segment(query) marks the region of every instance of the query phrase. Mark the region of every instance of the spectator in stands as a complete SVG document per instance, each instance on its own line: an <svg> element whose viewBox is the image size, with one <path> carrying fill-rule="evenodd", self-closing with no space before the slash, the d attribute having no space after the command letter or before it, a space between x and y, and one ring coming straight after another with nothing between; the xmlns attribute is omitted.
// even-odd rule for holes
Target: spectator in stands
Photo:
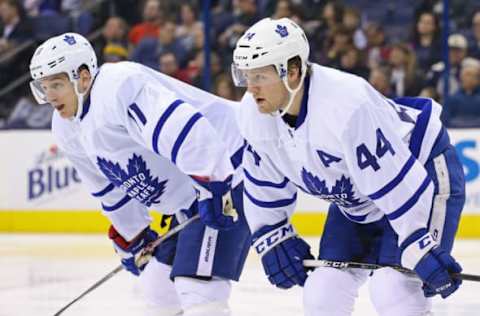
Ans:
<svg viewBox="0 0 480 316"><path fill-rule="evenodd" d="M388 59L390 49L386 41L385 32L382 26L375 22L373 22L368 24L365 31L367 39L367 49L366 47L367 55L367 60L366 65L371 69L375 68L385 63Z"/></svg>
<svg viewBox="0 0 480 316"><path fill-rule="evenodd" d="M111 55L113 47L117 53L113 52L113 55L117 55L123 57L124 53L126 53L128 58L128 41L127 39L128 27L125 21L121 17L111 16L106 22L102 30L102 34L100 38L93 43L94 48L98 57L98 64L100 65L105 62L105 58L104 54L106 53L105 47L109 46L107 54ZM111 59L108 61L112 61Z"/></svg>
<svg viewBox="0 0 480 316"><path fill-rule="evenodd" d="M445 108L442 114L443 114L444 123L449 127L480 127L480 62L477 60L470 60L462 66L460 77L461 83L461 88L453 96L449 97L445 103Z"/></svg>
<svg viewBox="0 0 480 316"><path fill-rule="evenodd" d="M62 0L23 0L23 6L28 16L48 15L55 14L60 14L61 10Z"/></svg>
<svg viewBox="0 0 480 316"><path fill-rule="evenodd" d="M232 11L227 9L225 4L229 4L230 2L225 3L225 1L217 0L213 0L211 6L210 12L211 20L210 18L211 24L212 38L217 39L228 27L234 23L234 17Z"/></svg>
<svg viewBox="0 0 480 316"><path fill-rule="evenodd" d="M394 88L393 93L397 96L415 96L420 92L420 88L416 83L421 81L421 73L417 70L415 55L411 48L406 43L399 43L392 46L389 58L388 63L392 70L391 78L391 82Z"/></svg>
<svg viewBox="0 0 480 316"><path fill-rule="evenodd" d="M194 50L195 34L196 30L201 30L203 34L203 23L197 20L196 11L198 10L190 3L183 3L180 7L180 23L176 29L176 37L182 41L184 47L189 51Z"/></svg>
<svg viewBox="0 0 480 316"><path fill-rule="evenodd" d="M0 3L0 16L1 24L0 51L0 55L9 49L15 47L15 46L32 38L32 30L30 21L26 16L23 8L19 0L2 0Z"/></svg>
<svg viewBox="0 0 480 316"><path fill-rule="evenodd" d="M178 38L182 41L183 45L188 51L193 51L195 44L195 32L200 31L203 33L203 23L200 21L198 21L196 13L198 10L190 3L183 3L180 7L180 23L181 24L177 25L176 36Z"/></svg>
<svg viewBox="0 0 480 316"><path fill-rule="evenodd" d="M138 44L145 38L158 38L160 30L163 19L163 12L161 9L160 0L146 0L143 7L143 22L140 23L133 26L128 35L129 42L134 45Z"/></svg>
<svg viewBox="0 0 480 316"><path fill-rule="evenodd" d="M311 43L311 50L312 60L322 64L327 62L327 58L326 56L329 49L332 44L334 33L342 24L343 16L345 8L339 1L333 0L326 2L322 10L320 23L314 25L314 27L307 25L306 30Z"/></svg>
<svg viewBox="0 0 480 316"><path fill-rule="evenodd" d="M231 77L231 75L226 73L221 73L223 74L218 75L215 81L213 94L214 93L216 95L232 101L238 99L236 93L236 88L233 83Z"/></svg>
<svg viewBox="0 0 480 316"><path fill-rule="evenodd" d="M342 5L340 1L332 0L326 3L323 9L322 14L322 18L325 23L326 28L329 30L335 30L338 26L342 24L345 7Z"/></svg>
<svg viewBox="0 0 480 316"><path fill-rule="evenodd" d="M293 14L293 10L292 6L293 6L290 0L281 0L276 2L275 10L271 17L274 19L279 19L285 17L286 17L290 18Z"/></svg>
<svg viewBox="0 0 480 316"><path fill-rule="evenodd" d="M188 53L183 45L182 41L175 37L176 25L172 20L168 20L163 23L162 29L157 38L144 38L133 51L130 59L143 64L157 70L159 65L158 61L160 56L164 52L169 51L174 53L181 68L183 68L187 61Z"/></svg>
<svg viewBox="0 0 480 316"><path fill-rule="evenodd" d="M479 59L480 59L480 11L475 11L472 17L471 24L471 33L469 37L469 42L470 44L468 52L468 55L474 58Z"/></svg>
<svg viewBox="0 0 480 316"><path fill-rule="evenodd" d="M458 91L460 85L459 80L462 61L464 60L467 55L467 47L468 47L466 38L460 34L453 34L448 37L450 71L449 82L449 95L452 95ZM443 61L435 63L427 74L425 87L430 87L436 90L436 92L442 99L444 90L444 75L445 65Z"/></svg>
<svg viewBox="0 0 480 316"><path fill-rule="evenodd" d="M0 0L0 90L9 87L14 90L9 90L8 95L4 95L0 101L2 107L0 116L5 116L11 109L17 100L18 96L24 93L24 86L20 86L16 88L9 86L19 77L27 72L29 59L32 53L33 46L31 41L32 37L32 30L29 18L25 16L25 14L19 0Z"/></svg>
<svg viewBox="0 0 480 316"><path fill-rule="evenodd" d="M195 58L196 54L204 49L205 37L203 25L199 24L201 25L197 25L192 29L192 33L193 39L192 46L189 50L188 52L188 56L187 60L189 61Z"/></svg>
<svg viewBox="0 0 480 316"><path fill-rule="evenodd" d="M194 59L190 61L187 70L189 74L190 79L193 85L199 88L203 88L203 81L204 59L204 51L199 51L196 55ZM222 72L222 67L221 61L217 53L211 51L210 58L210 72L211 76L210 81L215 82L217 78Z"/></svg>
<svg viewBox="0 0 480 316"><path fill-rule="evenodd" d="M333 32L330 40L329 40L320 60L322 64L333 67L338 68L340 67L340 61L341 55L353 46L353 40L351 32L346 29L343 25L339 25Z"/></svg>
<svg viewBox="0 0 480 316"><path fill-rule="evenodd" d="M457 30L461 30L467 28L469 23L468 20L472 11L473 11L477 8L479 3L478 0L449 0L449 16L450 22L452 27L456 27ZM432 12L439 16L441 16L443 12L444 4L443 6L444 0L424 0L418 1L419 0L411 2L415 7L415 17L419 16L423 12L427 11Z"/></svg>
<svg viewBox="0 0 480 316"><path fill-rule="evenodd" d="M233 2L234 8L234 13L232 22L228 28L218 37L219 51L221 55L226 57L226 63L230 64L232 53L238 39L242 36L246 29L259 20L259 17L257 11L256 0L236 0Z"/></svg>
<svg viewBox="0 0 480 316"><path fill-rule="evenodd" d="M128 51L125 46L115 43L109 43L103 48L102 53L102 58L103 63L111 63L115 62L126 61L128 58Z"/></svg>
<svg viewBox="0 0 480 316"><path fill-rule="evenodd" d="M361 26L361 21L360 12L354 8L346 7L344 13L342 23L346 29L352 33L353 38L353 42L356 48L362 50L367 47L367 39L365 34Z"/></svg>
<svg viewBox="0 0 480 316"><path fill-rule="evenodd" d="M358 49L352 46L342 53L341 52L339 69L359 76L365 78L363 79L368 79L369 73L369 69L364 66L362 58L361 53Z"/></svg>
<svg viewBox="0 0 480 316"><path fill-rule="evenodd" d="M175 55L174 53L167 51L160 55L159 60L159 71L167 75L177 79L185 82L191 84L191 80L187 71L183 69L180 69Z"/></svg>
<svg viewBox="0 0 480 316"><path fill-rule="evenodd" d="M427 72L433 64L441 60L441 52L440 31L438 17L432 12L422 12L419 16L416 22L413 34L412 43L417 60L417 65L423 73Z"/></svg>
<svg viewBox="0 0 480 316"><path fill-rule="evenodd" d="M369 78L368 80L371 85L378 91L385 96L389 98L395 98L396 96L392 88L391 83L391 71L390 67L386 66L379 66L370 70Z"/></svg>

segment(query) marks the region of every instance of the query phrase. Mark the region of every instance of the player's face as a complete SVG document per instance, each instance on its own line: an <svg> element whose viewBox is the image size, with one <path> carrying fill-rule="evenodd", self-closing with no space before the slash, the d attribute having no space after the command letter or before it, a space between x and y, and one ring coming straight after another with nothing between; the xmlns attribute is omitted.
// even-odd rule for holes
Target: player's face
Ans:
<svg viewBox="0 0 480 316"><path fill-rule="evenodd" d="M58 74L41 79L40 84L42 89L45 94L47 102L51 104L58 112L62 118L69 119L74 117L77 111L78 107L78 100L75 93L74 89L73 84L68 78L67 74Z"/></svg>
<svg viewBox="0 0 480 316"><path fill-rule="evenodd" d="M265 67L249 70L244 73L246 79L247 89L253 96L256 102L258 109L261 113L272 113L277 111L285 104L288 97L288 92L285 87L277 72L273 66Z"/></svg>

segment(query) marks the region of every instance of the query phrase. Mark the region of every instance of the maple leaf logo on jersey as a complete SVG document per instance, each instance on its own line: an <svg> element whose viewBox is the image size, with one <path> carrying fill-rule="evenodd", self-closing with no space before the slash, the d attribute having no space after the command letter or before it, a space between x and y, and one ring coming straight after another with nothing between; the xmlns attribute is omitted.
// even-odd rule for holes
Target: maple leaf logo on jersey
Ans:
<svg viewBox="0 0 480 316"><path fill-rule="evenodd" d="M97 164L105 176L117 187L121 188L129 197L137 199L140 202L148 207L154 204L160 203L160 196L164 193L167 180L159 182L158 178L151 175L150 171L147 167L145 162L141 155L133 154L133 157L128 160L127 167L127 171L123 170L119 163L114 163L103 158L97 157Z"/></svg>
<svg viewBox="0 0 480 316"><path fill-rule="evenodd" d="M302 170L302 179L305 184L307 188L307 193L309 193L331 202L332 202L344 207L352 207L360 205L361 203L360 199L356 198L353 191L353 185L351 182L350 178L345 177L344 175L339 179L337 179L334 185L330 191L327 185L325 180L321 180L316 176L309 172L304 168Z"/></svg>

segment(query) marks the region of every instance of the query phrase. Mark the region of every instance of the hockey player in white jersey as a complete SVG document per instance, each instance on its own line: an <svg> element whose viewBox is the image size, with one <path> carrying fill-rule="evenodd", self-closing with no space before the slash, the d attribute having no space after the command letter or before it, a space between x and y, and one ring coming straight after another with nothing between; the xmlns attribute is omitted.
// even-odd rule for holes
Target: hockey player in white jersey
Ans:
<svg viewBox="0 0 480 316"><path fill-rule="evenodd" d="M51 104L56 110L53 117L52 130L59 146L77 169L85 186L101 201L103 212L111 222L109 234L125 268L136 275L140 275L140 282L152 307L152 316L199 315L219 316L230 315L228 303L231 285L229 280L239 280L250 242L249 230L244 219L241 194L243 190L239 170L244 143L235 125L234 103L217 97L135 63L125 62L104 65L98 70L95 54L89 42L79 34L67 33L48 40L36 49L31 61L32 91L38 102ZM157 238L156 230L150 228L151 219L148 212L151 208L169 214L174 214L172 227L193 214L200 213L201 220L190 224L177 235L158 246L150 263L137 266L135 259L144 247ZM224 214L224 208L231 191L237 214Z"/></svg>
<svg viewBox="0 0 480 316"><path fill-rule="evenodd" d="M239 40L234 51L232 74L237 85L247 87L238 116L240 130L247 142L243 163L245 175L244 205L247 219L253 235L253 246L260 256L270 282L281 288L288 288L297 284L304 287L304 308L306 316L351 316L360 285L364 283L370 271L349 269L319 268L310 273L302 266L302 259L311 258L310 248L295 232L289 221L295 206L298 189L331 202L320 245L319 258L338 261L356 261L386 265L399 265L415 270L419 278L406 275L389 268L383 268L374 272L370 279L371 298L378 314L385 316L422 316L430 313L430 297L438 294L445 298L457 290L462 281L450 277L449 273L461 271L461 267L450 254L465 196L463 171L447 133L438 118L442 108L434 100L418 98L387 99L359 77L315 64L308 63L309 45L303 30L288 18L276 20L265 18L249 28Z"/></svg>

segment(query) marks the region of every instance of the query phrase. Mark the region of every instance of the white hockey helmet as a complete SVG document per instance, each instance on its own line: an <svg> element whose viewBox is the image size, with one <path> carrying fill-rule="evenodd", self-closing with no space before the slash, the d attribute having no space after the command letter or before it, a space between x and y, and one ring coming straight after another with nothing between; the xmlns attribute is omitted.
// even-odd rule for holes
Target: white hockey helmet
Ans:
<svg viewBox="0 0 480 316"><path fill-rule="evenodd" d="M275 20L270 18L264 18L249 28L245 33L238 41L233 54L233 63L235 68L241 70L248 70L273 65L282 79L286 74L288 60L298 55L302 62L302 72L305 72L310 49L306 36L302 29L294 22L287 18L283 18Z"/></svg>
<svg viewBox="0 0 480 316"><path fill-rule="evenodd" d="M238 41L233 54L232 75L235 85L240 86L246 86L245 70L250 70L271 65L275 67L279 77L283 82L291 95L287 108L291 105L292 98L300 88L303 83L303 79L307 71L307 65L310 48L307 38L303 30L294 22L287 18L276 19L264 18L249 28L245 33ZM299 55L301 62L302 83L294 90L289 87L287 78L288 62L290 59Z"/></svg>
<svg viewBox="0 0 480 316"><path fill-rule="evenodd" d="M33 94L38 103L47 103L46 96L39 83L40 79L53 75L63 73L67 74L70 80L73 84L79 101L79 113L83 104L83 94L78 92L77 82L79 78L79 69L83 64L89 69L92 79L97 74L98 70L96 54L88 40L80 34L74 33L64 33L64 34L48 39L36 49L30 63L30 73L33 80L30 85Z"/></svg>

